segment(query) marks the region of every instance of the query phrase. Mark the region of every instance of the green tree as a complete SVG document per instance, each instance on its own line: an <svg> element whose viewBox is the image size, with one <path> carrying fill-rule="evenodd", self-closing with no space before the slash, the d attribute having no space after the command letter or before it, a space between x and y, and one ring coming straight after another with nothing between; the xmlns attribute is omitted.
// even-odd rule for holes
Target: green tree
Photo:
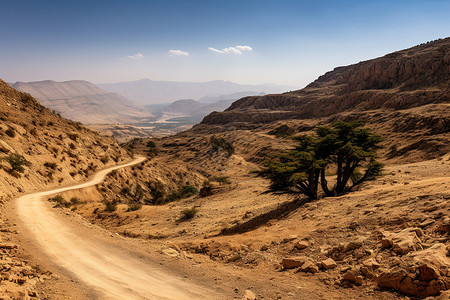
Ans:
<svg viewBox="0 0 450 300"><path fill-rule="evenodd" d="M264 169L258 173L271 180L270 189L274 191L283 191L303 193L311 199L317 199L319 183L326 196L336 196L347 192L363 182L372 179L381 173L382 165L376 161L375 151L382 140L380 136L373 134L371 130L364 127L365 121L357 121L353 122L338 122L330 126L322 126L315 129L316 136L302 136L294 138L300 143L296 148L280 155L276 159L266 160ZM334 184L330 189L325 170L336 169L336 176Z"/></svg>

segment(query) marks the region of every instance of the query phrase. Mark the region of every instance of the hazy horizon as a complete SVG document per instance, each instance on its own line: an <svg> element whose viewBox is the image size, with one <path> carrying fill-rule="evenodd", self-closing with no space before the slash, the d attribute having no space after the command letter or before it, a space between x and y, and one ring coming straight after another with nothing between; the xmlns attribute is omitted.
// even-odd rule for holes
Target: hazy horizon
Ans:
<svg viewBox="0 0 450 300"><path fill-rule="evenodd" d="M9 82L52 80L57 81L84 80L97 84L140 80L145 78L156 81L201 82L221 80L244 84L276 84L303 87L324 73L338 66L348 65L440 38L449 37L450 20L447 13L450 9L449 1L380 1L369 3L358 1L324 1L320 2L304 1L230 1L224 2L198 1L126 1L63 2L57 1L18 1L0 2L0 23L5 30L0 48L0 78Z"/></svg>

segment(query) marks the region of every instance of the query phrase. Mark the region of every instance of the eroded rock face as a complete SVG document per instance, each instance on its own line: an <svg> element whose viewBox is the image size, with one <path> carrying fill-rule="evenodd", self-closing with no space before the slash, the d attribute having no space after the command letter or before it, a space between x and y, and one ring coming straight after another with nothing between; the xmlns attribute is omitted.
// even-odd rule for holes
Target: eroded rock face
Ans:
<svg viewBox="0 0 450 300"><path fill-rule="evenodd" d="M380 273L375 280L380 287L392 289L407 295L422 297L433 296L439 295L441 291L450 289L450 279L449 275L450 265L450 260L447 256L447 247L443 244L439 243L427 249L413 253L409 258L409 266L407 269L400 267L396 267L392 269L382 269Z"/></svg>
<svg viewBox="0 0 450 300"><path fill-rule="evenodd" d="M323 117L355 109L360 111L378 109L405 109L433 103L446 103L450 97L450 89L447 83L450 79L450 37L393 53L379 58L344 67L337 68L325 74L302 90L276 95L245 97L235 102L225 111L220 113L214 112L203 119L202 124L226 124L236 122L264 123L282 119Z"/></svg>
<svg viewBox="0 0 450 300"><path fill-rule="evenodd" d="M423 231L419 228L407 228L397 233L384 232L383 235L384 236L381 242L383 248L392 248L392 251L400 255L405 255L411 251L415 251L421 249L422 249L420 237L423 235Z"/></svg>

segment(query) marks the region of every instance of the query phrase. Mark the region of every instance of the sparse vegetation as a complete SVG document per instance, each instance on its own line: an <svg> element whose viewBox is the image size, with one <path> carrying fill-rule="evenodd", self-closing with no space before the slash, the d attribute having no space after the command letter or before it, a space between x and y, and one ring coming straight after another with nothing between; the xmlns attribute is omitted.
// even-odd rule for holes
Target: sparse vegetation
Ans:
<svg viewBox="0 0 450 300"><path fill-rule="evenodd" d="M66 201L63 196L59 195L53 197L48 199L48 201L52 202L56 202L55 203L54 207L63 207L67 208L70 207L70 202Z"/></svg>
<svg viewBox="0 0 450 300"><path fill-rule="evenodd" d="M63 196L59 195L53 197L48 199L48 201L53 202L55 203L54 207L59 207L68 208L72 207L72 210L76 210L74 209L77 205L81 204L86 203L81 201L76 197L73 197L68 201L65 200Z"/></svg>
<svg viewBox="0 0 450 300"><path fill-rule="evenodd" d="M12 171L16 171L20 173L23 173L24 171L24 166L30 166L31 164L30 162L26 160L23 156L14 153L4 158L7 162L11 165Z"/></svg>
<svg viewBox="0 0 450 300"><path fill-rule="evenodd" d="M220 184L231 184L231 182L228 176L222 176L218 177L214 177L216 178L212 179Z"/></svg>
<svg viewBox="0 0 450 300"><path fill-rule="evenodd" d="M161 181L157 180L153 180L155 181L150 181L146 183L147 187L149 188L152 199L149 204L161 204L165 202L166 191L164 185Z"/></svg>
<svg viewBox="0 0 450 300"><path fill-rule="evenodd" d="M129 206L128 207L127 212L134 211L136 211L142 208L142 204L138 203L131 203L127 205Z"/></svg>
<svg viewBox="0 0 450 300"><path fill-rule="evenodd" d="M324 193L328 196L340 195L350 191L356 186L381 174L382 166L376 159L375 150L383 138L372 133L370 129L362 128L365 123L361 121L349 122L337 122L330 127L324 126L316 128L316 136L302 136L295 138L299 143L296 148L286 153L280 154L277 159L273 159L265 161L265 168L259 174L271 180L270 189L274 191L284 191L304 194L311 199L317 199L319 183ZM335 183L331 189L327 186L326 167L333 167L336 171ZM359 169L364 169L363 174Z"/></svg>
<svg viewBox="0 0 450 300"><path fill-rule="evenodd" d="M198 191L196 187L189 185L183 185L178 191L174 191L170 193L167 197L167 202L169 202L187 198L193 195L197 194Z"/></svg>
<svg viewBox="0 0 450 300"><path fill-rule="evenodd" d="M148 141L146 145L148 148L156 148L156 146L155 142L151 141Z"/></svg>
<svg viewBox="0 0 450 300"><path fill-rule="evenodd" d="M44 166L50 169L54 169L52 170L56 169L57 165L56 163L52 162L46 162L45 161Z"/></svg>
<svg viewBox="0 0 450 300"><path fill-rule="evenodd" d="M9 129L5 130L5 134L12 138L15 137L16 133L15 132L12 128L7 128Z"/></svg>
<svg viewBox="0 0 450 300"><path fill-rule="evenodd" d="M191 207L193 208L185 209L181 212L181 216L180 220L189 220L194 218L198 211L196 207Z"/></svg>
<svg viewBox="0 0 450 300"><path fill-rule="evenodd" d="M117 202L115 201L105 201L105 206L104 211L107 212L113 212L117 210Z"/></svg>
<svg viewBox="0 0 450 300"><path fill-rule="evenodd" d="M202 197L204 197L211 196L213 193L212 187L210 182L205 180L199 192L199 196Z"/></svg>
<svg viewBox="0 0 450 300"><path fill-rule="evenodd" d="M234 147L232 143L226 140L222 137L220 137L212 136L210 139L210 143L214 151L218 152L221 149L223 149L226 153L228 157L235 153L234 152Z"/></svg>
<svg viewBox="0 0 450 300"><path fill-rule="evenodd" d="M268 134L273 135L274 135L277 137L287 137L293 135L295 132L292 128L284 124L268 132Z"/></svg>

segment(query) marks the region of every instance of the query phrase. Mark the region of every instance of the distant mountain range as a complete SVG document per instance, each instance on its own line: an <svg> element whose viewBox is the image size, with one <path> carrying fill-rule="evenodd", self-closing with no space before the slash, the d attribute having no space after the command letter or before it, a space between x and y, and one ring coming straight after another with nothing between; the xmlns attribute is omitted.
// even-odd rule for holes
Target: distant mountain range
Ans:
<svg viewBox="0 0 450 300"><path fill-rule="evenodd" d="M285 92L290 90L299 89L289 86L277 85L273 84L255 85L244 85L226 81L219 80L206 82L185 82L163 81L154 81L147 79L142 80L126 82L102 84L97 85L106 91L117 93L140 104L148 105L150 104L169 103L181 99L190 99L199 100L202 98L207 99L210 97L217 97L223 95L227 95L235 93L254 91L250 93L276 93ZM244 93L241 97L249 95ZM202 102L210 102L206 100Z"/></svg>
<svg viewBox="0 0 450 300"><path fill-rule="evenodd" d="M12 87L18 90L29 93L40 101L41 104L59 113L66 118L88 124L102 124L125 123L130 123L143 118L149 118L153 117L152 111L137 105L132 101L120 95L103 90L90 82L78 80L62 82L58 82L47 80L46 81L28 82L30 83L20 82L12 83Z"/></svg>

